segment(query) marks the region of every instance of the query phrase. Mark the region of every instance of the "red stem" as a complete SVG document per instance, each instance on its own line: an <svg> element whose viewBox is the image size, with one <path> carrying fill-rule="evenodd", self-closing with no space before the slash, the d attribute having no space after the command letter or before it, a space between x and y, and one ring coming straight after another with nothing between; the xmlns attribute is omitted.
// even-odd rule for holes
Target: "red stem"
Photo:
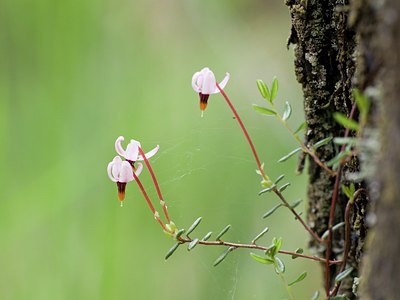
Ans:
<svg viewBox="0 0 400 300"><path fill-rule="evenodd" d="M162 205L163 210L168 223L172 222L170 220L170 219L165 201L163 198L159 185L154 172L150 164L150 163L146 157L145 154L141 148L139 146L139 152L143 159L149 171L151 176L158 195L160 201L164 202L164 205Z"/></svg>
<svg viewBox="0 0 400 300"><path fill-rule="evenodd" d="M241 119L229 98L225 92L221 88L217 82L216 85L226 101L228 105L232 111L242 130L250 146L252 152L257 164L260 171L264 179L266 179L267 178L263 169L260 161L253 143Z"/></svg>
<svg viewBox="0 0 400 300"><path fill-rule="evenodd" d="M158 223L159 223L164 230L168 232L168 230L165 225L160 219L157 215L158 214L155 209L149 197L142 184L137 175L133 172L133 174L134 178L140 189L149 207Z"/></svg>
<svg viewBox="0 0 400 300"><path fill-rule="evenodd" d="M334 221L334 217L336 206L336 204L339 192L339 188L341 179L341 173L343 164L341 163L338 168L336 177L334 187L331 203L329 218L328 228L329 232L327 242L326 258L325 269L325 283L326 295L328 299L330 290L329 283L330 276L329 275L329 259L331 254L332 242L332 229ZM356 103L354 103L350 112L349 119L353 119L356 109ZM350 131L347 127L345 131L344 137L348 137ZM346 145L342 145L340 152L345 150Z"/></svg>

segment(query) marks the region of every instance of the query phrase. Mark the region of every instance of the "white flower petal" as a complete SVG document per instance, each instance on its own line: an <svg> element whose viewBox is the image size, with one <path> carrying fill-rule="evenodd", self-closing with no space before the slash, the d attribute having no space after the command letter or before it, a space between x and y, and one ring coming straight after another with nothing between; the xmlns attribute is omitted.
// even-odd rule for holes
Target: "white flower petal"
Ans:
<svg viewBox="0 0 400 300"><path fill-rule="evenodd" d="M220 88L223 89L224 89L224 88L229 80L230 78L230 74L228 73L227 72L224 78L219 84ZM218 93L221 91L217 88L219 87L215 87L215 89L213 93L213 94Z"/></svg>
<svg viewBox="0 0 400 300"><path fill-rule="evenodd" d="M145 157L148 159L155 155L158 151L159 150L159 146L158 144L155 148L150 151L146 153L145 152ZM137 160L141 161L145 160L144 159L142 155L139 155Z"/></svg>
<svg viewBox="0 0 400 300"><path fill-rule="evenodd" d="M204 77L201 88L201 93L207 95L211 94L215 91L216 87L216 81L215 76L213 72L207 68L207 69L204 73Z"/></svg>
<svg viewBox="0 0 400 300"><path fill-rule="evenodd" d="M113 177L118 180L120 171L121 170L122 160L119 156L115 156L113 160L112 173Z"/></svg>
<svg viewBox="0 0 400 300"><path fill-rule="evenodd" d="M135 162L138 158L139 152L140 143L138 141L132 140L131 140L127 147L125 154L125 159Z"/></svg>
<svg viewBox="0 0 400 300"><path fill-rule="evenodd" d="M138 177L141 173L143 169L143 165L141 163L137 163L135 173L136 176Z"/></svg>
<svg viewBox="0 0 400 300"><path fill-rule="evenodd" d="M119 136L116 141L115 144L115 149L118 154L124 157L125 157L125 151L123 149L121 145L121 142L124 141L124 137L123 136Z"/></svg>
<svg viewBox="0 0 400 300"><path fill-rule="evenodd" d="M107 169L108 177L109 177L111 181L116 182L118 181L113 177L112 171L112 168L114 164L113 162L110 162L107 167Z"/></svg>
<svg viewBox="0 0 400 300"><path fill-rule="evenodd" d="M134 179L133 175L133 171L131 166L129 162L125 161L122 162L122 163L119 177L118 182L126 183L131 181Z"/></svg>
<svg viewBox="0 0 400 300"><path fill-rule="evenodd" d="M201 90L198 83L199 76L201 75L201 72L197 72L193 75L192 80L192 87L195 91L195 92L199 93Z"/></svg>

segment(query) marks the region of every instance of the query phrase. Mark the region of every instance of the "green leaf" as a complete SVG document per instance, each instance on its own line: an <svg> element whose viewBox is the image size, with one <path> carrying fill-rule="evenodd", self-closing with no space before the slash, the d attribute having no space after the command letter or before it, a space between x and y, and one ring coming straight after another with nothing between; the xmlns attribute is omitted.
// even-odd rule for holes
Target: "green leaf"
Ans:
<svg viewBox="0 0 400 300"><path fill-rule="evenodd" d="M333 139L333 142L338 145L352 145L352 146L356 144L357 140L356 138L352 137L337 137Z"/></svg>
<svg viewBox="0 0 400 300"><path fill-rule="evenodd" d="M268 88L264 81L259 79L260 80L256 80L257 86L263 98L268 100L269 102L270 97L270 93Z"/></svg>
<svg viewBox="0 0 400 300"><path fill-rule="evenodd" d="M273 214L279 207L283 206L283 204L281 203L277 205L272 208L263 215L263 218L266 218Z"/></svg>
<svg viewBox="0 0 400 300"><path fill-rule="evenodd" d="M278 89L278 82L277 78L274 78L272 84L271 89L270 100L271 104L275 99L277 95Z"/></svg>
<svg viewBox="0 0 400 300"><path fill-rule="evenodd" d="M368 114L369 110L370 104L367 98L357 89L353 89L353 95L357 105L358 110L359 110L361 115L365 116Z"/></svg>
<svg viewBox="0 0 400 300"><path fill-rule="evenodd" d="M281 274L285 272L285 266L283 262L278 258L280 257L275 257L275 271L277 274Z"/></svg>
<svg viewBox="0 0 400 300"><path fill-rule="evenodd" d="M187 250L188 248L188 251L190 251L195 247L196 247L199 242L199 239L197 238L193 240L189 243Z"/></svg>
<svg viewBox="0 0 400 300"><path fill-rule="evenodd" d="M287 187L291 185L290 183L287 183L283 185L278 189L279 192L283 192Z"/></svg>
<svg viewBox="0 0 400 300"><path fill-rule="evenodd" d="M185 229L180 229L177 233L175 237L178 241L179 239L185 231Z"/></svg>
<svg viewBox="0 0 400 300"><path fill-rule="evenodd" d="M315 291L311 299L309 300L318 300L320 293L319 291Z"/></svg>
<svg viewBox="0 0 400 300"><path fill-rule="evenodd" d="M311 147L315 150L322 146L323 146L329 143L333 138L332 136L325 138L315 143L315 144Z"/></svg>
<svg viewBox="0 0 400 300"><path fill-rule="evenodd" d="M182 243L177 243L173 245L174 246L170 248L165 257L165 260L167 260L177 249L181 244Z"/></svg>
<svg viewBox="0 0 400 300"><path fill-rule="evenodd" d="M298 152L302 150L302 149L303 148L299 147L295 149L288 154L279 159L278 162L283 162L290 158L291 157Z"/></svg>
<svg viewBox="0 0 400 300"><path fill-rule="evenodd" d="M292 111L291 105L286 100L284 110L282 118L284 121L288 120L290 118Z"/></svg>
<svg viewBox="0 0 400 300"><path fill-rule="evenodd" d="M187 231L186 236L189 236L190 233L193 232L200 223L202 219L202 217L199 217L189 228Z"/></svg>
<svg viewBox="0 0 400 300"><path fill-rule="evenodd" d="M259 195L261 195L267 192L270 192L271 191L276 187L275 184L274 185L265 189L261 190L258 194Z"/></svg>
<svg viewBox="0 0 400 300"><path fill-rule="evenodd" d="M342 190L346 196L350 199L354 198L353 197L354 191L352 194L350 187L344 185L340 186L342 187Z"/></svg>
<svg viewBox="0 0 400 300"><path fill-rule="evenodd" d="M337 230L345 225L345 222L341 222L337 224L332 227L332 232L338 231ZM326 230L322 236L321 239L325 239L327 238L329 234L329 230Z"/></svg>
<svg viewBox="0 0 400 300"><path fill-rule="evenodd" d="M295 251L295 253L301 254L305 251L301 248L297 248ZM298 258L298 256L292 255L292 259L294 259Z"/></svg>
<svg viewBox="0 0 400 300"><path fill-rule="evenodd" d="M307 272L302 272L298 277L298 278L288 284L288 286L291 286L305 279L307 275Z"/></svg>
<svg viewBox="0 0 400 300"><path fill-rule="evenodd" d="M349 276L354 269L355 268L351 267L338 274L335 278L335 282L339 282L341 281L348 276Z"/></svg>
<svg viewBox="0 0 400 300"><path fill-rule="evenodd" d="M300 132L301 131L302 131L307 127L307 123L306 122L302 122L304 123L301 123L294 133L296 134Z"/></svg>
<svg viewBox="0 0 400 300"><path fill-rule="evenodd" d="M275 254L277 254L281 248L283 240L281 237L277 239L277 238L274 237L273 240L273 244L274 244L276 248L275 250Z"/></svg>
<svg viewBox="0 0 400 300"><path fill-rule="evenodd" d="M279 183L285 176L283 173L282 175L281 175L276 179L274 183L275 185Z"/></svg>
<svg viewBox="0 0 400 300"><path fill-rule="evenodd" d="M333 166L338 164L347 156L351 154L351 151L349 150L339 152L334 158L333 157L330 161L326 162L326 164L328 167Z"/></svg>
<svg viewBox="0 0 400 300"><path fill-rule="evenodd" d="M294 209L295 208L303 201L302 199L298 199L294 201L290 206L290 208Z"/></svg>
<svg viewBox="0 0 400 300"><path fill-rule="evenodd" d="M267 115L276 115L277 113L273 110L253 104L253 109L260 113Z"/></svg>
<svg viewBox="0 0 400 300"><path fill-rule="evenodd" d="M211 237L212 233L213 232L208 232L202 239L202 241L206 241Z"/></svg>
<svg viewBox="0 0 400 300"><path fill-rule="evenodd" d="M231 227L231 225L228 225L217 235L216 240L220 240L220 239Z"/></svg>
<svg viewBox="0 0 400 300"><path fill-rule="evenodd" d="M266 257L263 257L251 252L250 255L254 260L260 263L265 264L274 264L274 260L271 259Z"/></svg>
<svg viewBox="0 0 400 300"><path fill-rule="evenodd" d="M235 247L230 247L228 248L214 261L213 266L216 266L220 264L227 256L227 255L235 249Z"/></svg>
<svg viewBox="0 0 400 300"><path fill-rule="evenodd" d="M253 244L263 236L265 236L263 235L269 231L269 228L267 227L265 228L264 229L264 230L259 233L252 241L251 243Z"/></svg>
<svg viewBox="0 0 400 300"><path fill-rule="evenodd" d="M359 125L356 121L349 119L343 114L339 112L335 112L333 115L334 119L340 124L346 128L357 131L359 130Z"/></svg>

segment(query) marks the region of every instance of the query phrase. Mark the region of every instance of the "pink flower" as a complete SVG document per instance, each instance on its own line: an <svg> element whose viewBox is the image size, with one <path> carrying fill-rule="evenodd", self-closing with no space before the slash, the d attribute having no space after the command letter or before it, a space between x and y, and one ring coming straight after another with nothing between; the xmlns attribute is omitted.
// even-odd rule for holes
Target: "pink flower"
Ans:
<svg viewBox="0 0 400 300"><path fill-rule="evenodd" d="M220 92L216 84L216 79L214 74L209 68L205 67L201 71L194 74L192 78L192 86L195 92L199 93L200 99L200 108L202 111L206 109L208 100L210 94L215 94ZM222 90L226 85L230 77L230 73L226 73L225 78L218 84Z"/></svg>
<svg viewBox="0 0 400 300"><path fill-rule="evenodd" d="M125 188L127 183L134 180L133 172L135 172L135 176L139 176L144 166L140 163L138 163L137 168L134 169L128 161L123 161L119 156L115 156L112 162L109 163L107 168L108 176L112 181L117 183L118 191L118 196L120 201L123 201L125 197Z"/></svg>
<svg viewBox="0 0 400 300"><path fill-rule="evenodd" d="M143 161L144 159L139 153L139 148L141 148L141 143L132 139L128 145L127 146L125 151L122 147L121 142L125 140L123 136L119 136L116 141L115 144L115 148L117 153L123 157L128 161L133 162L139 161ZM159 149L158 145L153 149L144 155L148 159L156 154Z"/></svg>

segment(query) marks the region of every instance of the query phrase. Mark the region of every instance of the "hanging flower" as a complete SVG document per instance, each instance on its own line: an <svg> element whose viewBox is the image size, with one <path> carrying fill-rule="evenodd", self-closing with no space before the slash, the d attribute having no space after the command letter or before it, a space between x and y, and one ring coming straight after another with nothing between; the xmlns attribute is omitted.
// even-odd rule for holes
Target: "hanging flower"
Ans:
<svg viewBox="0 0 400 300"><path fill-rule="evenodd" d="M122 147L121 142L125 140L123 136L119 136L115 142L115 146L116 152L127 160L131 162L142 161L144 160L143 156L139 154L139 148L141 148L141 143L132 139L125 150ZM158 145L153 149L144 155L148 159L156 154L159 149Z"/></svg>
<svg viewBox="0 0 400 300"><path fill-rule="evenodd" d="M127 183L134 180L133 172L135 172L135 176L139 176L144 166L140 163L138 163L134 171L130 163L127 161L122 161L121 156L115 156L112 162L109 163L107 169L108 175L111 180L117 183L118 191L118 197L120 201L123 201L125 197L125 189Z"/></svg>
<svg viewBox="0 0 400 300"><path fill-rule="evenodd" d="M194 74L192 78L192 86L195 92L199 93L200 99L200 108L203 112L207 108L208 99L210 94L215 94L220 92L216 84L216 79L214 74L209 68L205 67L201 71ZM230 73L226 73L225 78L218 84L222 90L226 85L230 77Z"/></svg>

